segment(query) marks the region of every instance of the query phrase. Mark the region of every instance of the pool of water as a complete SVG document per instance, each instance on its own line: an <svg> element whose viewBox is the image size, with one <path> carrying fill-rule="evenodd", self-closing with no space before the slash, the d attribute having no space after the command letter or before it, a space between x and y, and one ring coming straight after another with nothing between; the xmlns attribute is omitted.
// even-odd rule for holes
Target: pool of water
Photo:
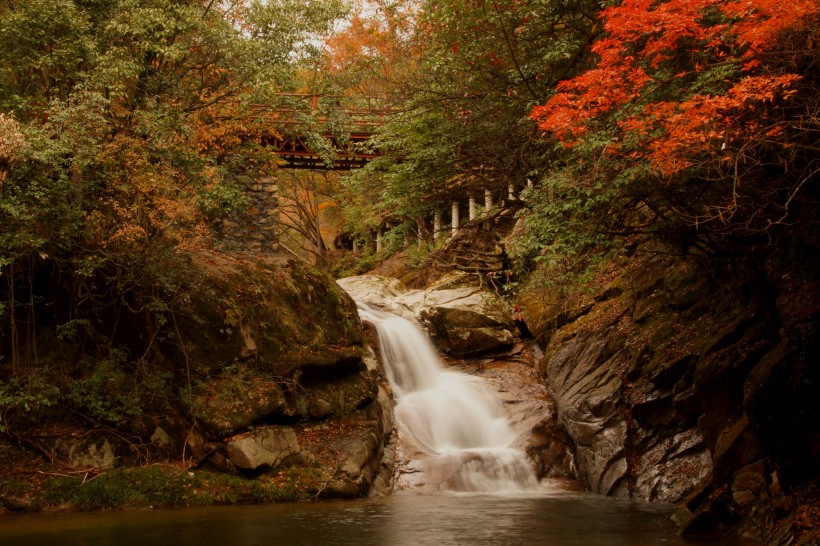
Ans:
<svg viewBox="0 0 820 546"><path fill-rule="evenodd" d="M240 506L76 514L35 514L0 518L0 544L34 546L52 545L71 546L120 545L131 546L336 545L364 546L477 545L533 545L556 546L631 545L637 546L698 544L680 538L669 518L673 506L620 500L585 494L546 493L514 497L467 495L398 496L367 500L255 506ZM732 539L707 544L740 546L751 544Z"/></svg>

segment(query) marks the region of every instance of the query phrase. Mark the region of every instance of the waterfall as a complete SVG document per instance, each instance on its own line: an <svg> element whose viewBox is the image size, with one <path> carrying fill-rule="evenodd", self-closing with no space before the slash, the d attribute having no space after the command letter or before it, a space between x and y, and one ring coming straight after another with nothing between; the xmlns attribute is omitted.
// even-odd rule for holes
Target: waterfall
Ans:
<svg viewBox="0 0 820 546"><path fill-rule="evenodd" d="M396 398L395 415L401 434L428 456L427 467L428 490L479 492L531 491L537 488L538 484L530 464L522 451L510 447L515 437L500 401L480 378L443 368L436 350L421 329L407 320L358 302L359 315L362 320L373 324L378 332L381 355L387 377Z"/></svg>

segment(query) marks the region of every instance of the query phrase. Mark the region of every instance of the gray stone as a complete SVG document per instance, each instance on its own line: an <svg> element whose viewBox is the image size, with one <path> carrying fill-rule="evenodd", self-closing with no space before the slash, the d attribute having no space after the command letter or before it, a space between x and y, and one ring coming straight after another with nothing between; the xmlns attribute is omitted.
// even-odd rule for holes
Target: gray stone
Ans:
<svg viewBox="0 0 820 546"><path fill-rule="evenodd" d="M335 469L325 488L318 494L325 498L351 498L366 495L378 477L382 476L377 487L384 489L389 487L389 472L392 468L392 451L385 449L389 444L394 426L390 401L386 391L380 387L378 397L365 408L352 414L352 420L346 425L338 427L331 425L339 434L332 434L325 442L306 446L306 452L310 452L322 459L330 452L335 462Z"/></svg>
<svg viewBox="0 0 820 546"><path fill-rule="evenodd" d="M150 439L152 443L159 447L163 447L167 446L171 444L171 439L167 432L160 427L156 427L156 428Z"/></svg>
<svg viewBox="0 0 820 546"><path fill-rule="evenodd" d="M114 448L107 438L90 436L81 438L65 438L57 439L53 445L53 450L57 457L66 460L70 466L79 469L91 469L100 470L113 468L117 459Z"/></svg>
<svg viewBox="0 0 820 546"><path fill-rule="evenodd" d="M588 309L568 312L576 318L553 331L540 367L554 398L559 417L576 446L578 469L590 490L602 494L668 502L679 502L711 480L713 468L711 453L697 427L698 408L686 376L697 362L690 354L679 352L683 330L676 325L677 311L669 312L666 295L656 289L663 271L658 271L616 280ZM691 306L691 301L681 298L678 306Z"/></svg>
<svg viewBox="0 0 820 546"><path fill-rule="evenodd" d="M249 434L227 442L225 449L227 459L237 468L245 470L253 470L261 468L275 468L281 465L289 459L293 460L300 452L298 440L293 430L289 427L278 427L272 426L258 429Z"/></svg>

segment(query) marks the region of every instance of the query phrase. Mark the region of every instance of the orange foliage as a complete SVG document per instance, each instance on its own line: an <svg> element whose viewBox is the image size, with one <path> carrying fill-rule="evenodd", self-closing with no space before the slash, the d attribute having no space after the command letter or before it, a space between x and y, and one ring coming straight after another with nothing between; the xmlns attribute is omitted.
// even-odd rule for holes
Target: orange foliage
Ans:
<svg viewBox="0 0 820 546"><path fill-rule="evenodd" d="M778 41L785 33L810 29L820 18L820 4L815 0L795 0L785 3L775 0L747 0L726 2L722 0L625 0L622 4L605 9L601 14L606 35L591 47L600 58L596 67L558 85L556 95L530 113L542 131L553 133L567 148L575 145L603 115L618 112L628 115L618 123L620 141L638 142L631 152L632 157L645 155L660 173L673 174L689 166L697 154L712 147L724 147L730 136L746 133L757 128L745 121L744 115L764 104L773 104L788 98L800 77L796 74L765 73L763 55L778 46ZM686 89L694 76L710 68L738 65L743 77L713 94L677 92L672 100L652 100L655 92L678 88Z"/></svg>
<svg viewBox="0 0 820 546"><path fill-rule="evenodd" d="M349 20L350 25L325 41L328 51L326 68L329 74L341 75L347 78L353 75L357 78L364 77L364 81L357 83L368 88L370 92L388 92L390 86L400 79L398 73L417 55L412 44L408 39L411 35L414 22L412 2L382 2L377 0L360 4Z"/></svg>
<svg viewBox="0 0 820 546"><path fill-rule="evenodd" d="M19 157L27 147L26 142L15 119L0 112L0 186L2 186L3 182L7 175L7 170Z"/></svg>

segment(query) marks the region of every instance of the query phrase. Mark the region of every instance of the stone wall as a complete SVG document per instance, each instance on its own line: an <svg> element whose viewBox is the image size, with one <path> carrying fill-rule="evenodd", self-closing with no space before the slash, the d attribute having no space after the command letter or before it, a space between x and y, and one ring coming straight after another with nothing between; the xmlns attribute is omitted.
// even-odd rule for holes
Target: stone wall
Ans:
<svg viewBox="0 0 820 546"><path fill-rule="evenodd" d="M248 185L246 189L246 195L248 199L248 207L243 215L235 215L222 221L222 240L227 248L267 254L276 252L279 248L278 220L279 210L279 192L276 178L266 177Z"/></svg>

